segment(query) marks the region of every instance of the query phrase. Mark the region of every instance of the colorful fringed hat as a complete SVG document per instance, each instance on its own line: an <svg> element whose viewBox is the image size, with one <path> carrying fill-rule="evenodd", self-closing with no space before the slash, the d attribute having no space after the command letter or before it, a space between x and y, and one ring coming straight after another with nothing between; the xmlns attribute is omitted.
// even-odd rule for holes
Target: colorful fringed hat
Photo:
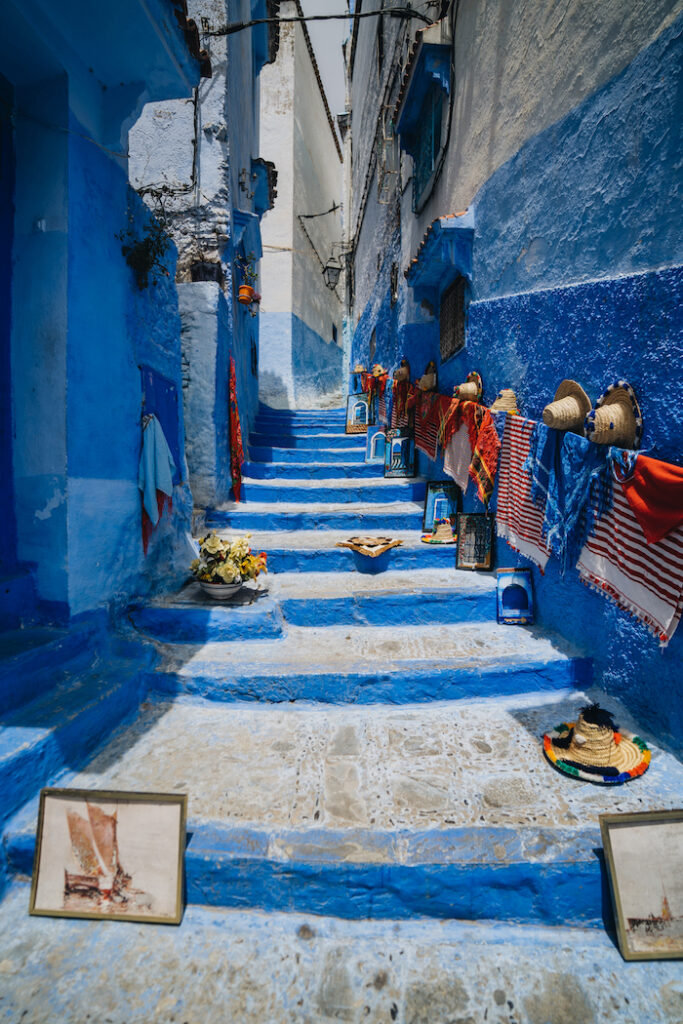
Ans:
<svg viewBox="0 0 683 1024"><path fill-rule="evenodd" d="M472 371L467 375L466 382L454 387L454 397L466 401L480 402L483 394L483 388L481 376L476 371Z"/></svg>
<svg viewBox="0 0 683 1024"><path fill-rule="evenodd" d="M585 430L587 438L597 444L606 444L631 449L638 449L642 440L643 422L641 412L633 389L627 381L619 380L608 388L600 397L594 409L588 412L585 421Z"/></svg>
<svg viewBox="0 0 683 1024"><path fill-rule="evenodd" d="M359 363L356 363L352 372L355 373L361 373L366 372L366 367Z"/></svg>
<svg viewBox="0 0 683 1024"><path fill-rule="evenodd" d="M568 430L582 434L584 430L584 421L591 408L591 400L580 385L573 380L567 379L562 381L557 390L553 401L544 408L542 416L544 424L551 428L559 430Z"/></svg>
<svg viewBox="0 0 683 1024"><path fill-rule="evenodd" d="M627 782L643 774L649 766L651 754L643 739L625 730L618 730L610 713L595 703L580 709L577 723L561 723L543 737L544 753L552 765L565 774L587 781L600 784L615 785Z"/></svg>

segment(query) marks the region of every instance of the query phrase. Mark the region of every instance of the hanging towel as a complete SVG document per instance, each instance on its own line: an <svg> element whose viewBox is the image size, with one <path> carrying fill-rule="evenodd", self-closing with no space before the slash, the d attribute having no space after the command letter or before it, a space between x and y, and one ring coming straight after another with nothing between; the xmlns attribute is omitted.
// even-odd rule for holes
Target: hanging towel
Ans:
<svg viewBox="0 0 683 1024"><path fill-rule="evenodd" d="M410 385L408 381L392 381L392 390L391 428L398 428L408 426L408 416L407 405L410 389Z"/></svg>
<svg viewBox="0 0 683 1024"><path fill-rule="evenodd" d="M609 447L594 444L579 435L549 428L543 423L538 423L531 436L529 453L524 467L531 479L531 497L534 504L543 509L543 535L550 550L558 557L561 576L576 563L587 537L594 533L597 520L608 510L611 499L611 487L606 485L610 475Z"/></svg>
<svg viewBox="0 0 683 1024"><path fill-rule="evenodd" d="M529 452L531 438L536 424L517 415L506 415L506 419L500 456L498 496L496 518L497 533L513 548L535 563L543 571L550 555L542 534L543 512L532 503L530 492L531 483L530 478L523 468Z"/></svg>
<svg viewBox="0 0 683 1024"><path fill-rule="evenodd" d="M438 442L442 432L442 426L451 404L451 399L435 392L424 392L416 389L415 397L415 416L414 420L415 440L415 445L432 460L436 460Z"/></svg>
<svg viewBox="0 0 683 1024"><path fill-rule="evenodd" d="M139 464L138 485L142 492L143 506L153 526L157 525L160 515L160 511L157 491L166 496L171 497L173 492L173 485L172 481L175 464L161 426L156 416L152 415L147 419L143 429L142 450ZM164 499L161 497L162 507Z"/></svg>
<svg viewBox="0 0 683 1024"><path fill-rule="evenodd" d="M623 452L618 449L612 449L615 453L614 467L615 475L628 502L644 534L648 544L655 544L683 523L683 468L634 452Z"/></svg>
<svg viewBox="0 0 683 1024"><path fill-rule="evenodd" d="M469 474L475 483L478 495L483 504L487 507L493 493L501 445L490 411L483 406L473 402L464 402L464 416L468 429L472 453Z"/></svg>
<svg viewBox="0 0 683 1024"><path fill-rule="evenodd" d="M241 479L241 468L244 462L244 455L241 430L237 403L235 363L234 358L230 355L229 374L229 419L230 441L231 474L233 485L233 491L236 503L240 501Z"/></svg>
<svg viewBox="0 0 683 1024"><path fill-rule="evenodd" d="M468 427L464 422L451 438L444 450L444 471L458 484L464 496L468 485L470 465L472 458Z"/></svg>
<svg viewBox="0 0 683 1024"><path fill-rule="evenodd" d="M620 607L640 619L659 639L662 646L666 646L674 633L683 611L683 526L677 526L662 540L648 545L635 515L617 480L615 478L611 509L598 521L594 537L588 539L580 555L577 567L582 581L610 598Z"/></svg>

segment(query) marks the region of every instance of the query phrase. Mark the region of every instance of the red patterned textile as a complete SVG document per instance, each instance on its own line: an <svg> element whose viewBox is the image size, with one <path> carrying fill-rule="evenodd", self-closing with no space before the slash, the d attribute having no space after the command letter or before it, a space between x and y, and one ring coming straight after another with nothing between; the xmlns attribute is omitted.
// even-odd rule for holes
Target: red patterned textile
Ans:
<svg viewBox="0 0 683 1024"><path fill-rule="evenodd" d="M156 494L159 517L157 524L153 524L143 504L142 511L142 531L143 551L146 557L151 536L162 517L165 506L172 512L172 498L162 491L157 489Z"/></svg>
<svg viewBox="0 0 683 1024"><path fill-rule="evenodd" d="M393 401L392 405L391 424L391 428L403 427L407 426L409 421L408 412L408 402L410 390L410 385L408 381L393 381L392 386L392 393Z"/></svg>
<svg viewBox="0 0 683 1024"><path fill-rule="evenodd" d="M498 536L502 537L513 548L534 562L543 571L550 555L542 534L544 511L532 503L530 494L531 480L523 468L529 452L531 436L536 426L534 421L524 419L520 416L507 414L500 456L498 496L496 515L496 528Z"/></svg>
<svg viewBox="0 0 683 1024"><path fill-rule="evenodd" d="M440 396L433 392L418 391L415 397L415 406L414 429L416 447L432 460L436 459L438 437L440 424L439 411L439 400Z"/></svg>
<svg viewBox="0 0 683 1024"><path fill-rule="evenodd" d="M236 502L240 502L241 478L241 468L245 460L244 455L241 430L237 402L235 364L234 359L231 355L229 370L229 412L231 473L233 485L233 490Z"/></svg>
<svg viewBox="0 0 683 1024"><path fill-rule="evenodd" d="M655 544L677 527L683 524L683 468L638 454L630 476L617 468L616 475L625 496L644 534L648 544Z"/></svg>
<svg viewBox="0 0 683 1024"><path fill-rule="evenodd" d="M475 483L479 498L487 506L493 493L501 445L490 411L486 408L473 402L464 402L465 408L464 414L468 429L473 454L469 470L469 475Z"/></svg>

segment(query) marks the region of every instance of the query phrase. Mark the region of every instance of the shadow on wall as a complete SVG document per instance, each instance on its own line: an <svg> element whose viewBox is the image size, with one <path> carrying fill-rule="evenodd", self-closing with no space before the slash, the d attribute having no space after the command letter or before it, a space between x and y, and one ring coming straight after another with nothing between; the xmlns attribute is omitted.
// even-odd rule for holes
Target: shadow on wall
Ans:
<svg viewBox="0 0 683 1024"><path fill-rule="evenodd" d="M296 406L302 408L307 407L314 408L322 405L341 404L343 349L333 341L326 341L297 317L292 316L292 368Z"/></svg>
<svg viewBox="0 0 683 1024"><path fill-rule="evenodd" d="M290 408L290 404L289 389L284 378L275 372L268 370L260 370L259 375L259 395L262 402L275 409L286 409Z"/></svg>

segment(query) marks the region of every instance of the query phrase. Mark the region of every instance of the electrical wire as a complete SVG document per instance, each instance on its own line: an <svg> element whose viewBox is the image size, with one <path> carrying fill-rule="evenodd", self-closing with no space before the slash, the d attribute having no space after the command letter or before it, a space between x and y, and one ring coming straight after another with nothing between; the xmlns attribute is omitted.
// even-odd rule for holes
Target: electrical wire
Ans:
<svg viewBox="0 0 683 1024"><path fill-rule="evenodd" d="M380 16L385 15L405 19L418 19L430 26L434 23L428 16L420 12L418 8L407 7L389 8L383 10L354 13L345 12L340 14L298 16L256 19L246 22L234 23L212 30L206 34L212 36L222 36L231 35L248 28L261 25L333 20L348 20L355 21L363 18Z"/></svg>

